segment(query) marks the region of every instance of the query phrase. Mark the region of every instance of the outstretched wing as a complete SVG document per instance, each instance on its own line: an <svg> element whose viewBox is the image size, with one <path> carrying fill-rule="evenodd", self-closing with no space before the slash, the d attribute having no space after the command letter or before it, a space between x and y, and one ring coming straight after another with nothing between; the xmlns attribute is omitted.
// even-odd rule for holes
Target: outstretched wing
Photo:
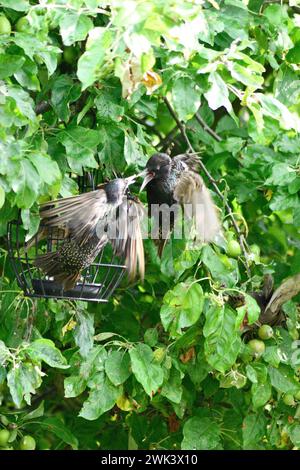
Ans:
<svg viewBox="0 0 300 470"><path fill-rule="evenodd" d="M187 170L190 170L196 173L198 173L200 169L199 160L200 159L199 155L186 153L187 154L180 154L173 157L172 161L177 165L181 163L183 167Z"/></svg>
<svg viewBox="0 0 300 470"><path fill-rule="evenodd" d="M144 277L145 266L143 240L141 227L142 219L145 214L143 206L137 197L129 196L124 196L122 204L117 208L115 222L108 227L108 236L111 243L116 254L125 258L125 263L128 270L128 275L131 280L135 278L137 270L141 279L145 278Z"/></svg>
<svg viewBox="0 0 300 470"><path fill-rule="evenodd" d="M291 299L295 296L300 293L300 273L295 275L284 280L280 286L275 290L265 309L263 313L260 317L260 322L270 324L272 325L278 321L278 316L280 313L281 308L284 303Z"/></svg>
<svg viewBox="0 0 300 470"><path fill-rule="evenodd" d="M110 206L107 202L106 192L103 188L90 192L67 198L60 199L43 204L40 207L41 225L45 227L57 227L64 228L71 237L81 245L85 243L94 234L98 221L104 219L110 210Z"/></svg>
<svg viewBox="0 0 300 470"><path fill-rule="evenodd" d="M183 171L175 188L174 193L174 199L183 206L184 216L193 221L196 239L203 242L209 242L214 241L216 236L221 233L221 226L216 207L202 178L199 174L189 169Z"/></svg>

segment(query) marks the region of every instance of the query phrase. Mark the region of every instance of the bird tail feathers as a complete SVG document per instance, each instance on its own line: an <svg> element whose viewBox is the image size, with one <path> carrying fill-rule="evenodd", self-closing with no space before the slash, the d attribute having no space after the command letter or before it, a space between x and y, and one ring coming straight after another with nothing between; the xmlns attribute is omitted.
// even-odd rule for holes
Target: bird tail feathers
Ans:
<svg viewBox="0 0 300 470"><path fill-rule="evenodd" d="M222 234L221 225L217 211L217 209L213 201L209 191L204 182L201 176L190 171L185 171L181 177L180 182L177 186L174 192L174 198L183 206L185 217L193 221L195 234L196 239L207 243L215 241L217 235Z"/></svg>
<svg viewBox="0 0 300 470"><path fill-rule="evenodd" d="M47 254L40 255L35 259L33 265L42 270L47 276L53 277L55 282L62 284L64 290L68 290L72 289L75 285L80 275L80 271L76 271L73 273L68 273L63 270L61 266L61 260L56 252L46 253Z"/></svg>
<svg viewBox="0 0 300 470"><path fill-rule="evenodd" d="M196 191L194 197L192 204L193 212L193 218L195 222L196 228L196 237L205 242L210 242L214 241L217 235L221 233L221 227L219 218L216 207L213 201L209 192L208 188L203 184L201 191Z"/></svg>

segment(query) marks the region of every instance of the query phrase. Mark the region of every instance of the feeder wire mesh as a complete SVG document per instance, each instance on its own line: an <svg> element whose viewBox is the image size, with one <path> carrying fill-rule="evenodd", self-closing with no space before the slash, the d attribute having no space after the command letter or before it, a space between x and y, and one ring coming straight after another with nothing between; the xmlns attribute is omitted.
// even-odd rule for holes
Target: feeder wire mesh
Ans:
<svg viewBox="0 0 300 470"><path fill-rule="evenodd" d="M53 277L47 276L39 269L34 266L34 261L40 255L47 253L54 253L60 248L65 241L65 235L64 230L56 227L45 227L47 230L47 236L45 240L40 240L38 235L44 228L41 223L39 232L35 235L28 250L25 241L25 232L22 225L21 214L18 219L8 223L7 234L9 256L15 273L18 284L27 297L68 299L101 302L107 302L115 290L119 285L126 271L126 267L114 253L110 245L106 245L100 252L89 266L82 270L80 278L77 283L72 289L64 290L63 286L59 283L54 281ZM78 185L80 193L86 192L90 190L94 190L99 183L99 171L91 173L84 173L83 176L78 178Z"/></svg>

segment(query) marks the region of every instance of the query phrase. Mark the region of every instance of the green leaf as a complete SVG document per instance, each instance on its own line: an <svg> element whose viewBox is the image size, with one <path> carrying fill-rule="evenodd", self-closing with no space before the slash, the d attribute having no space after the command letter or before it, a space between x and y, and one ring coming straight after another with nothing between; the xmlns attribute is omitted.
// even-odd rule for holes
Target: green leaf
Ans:
<svg viewBox="0 0 300 470"><path fill-rule="evenodd" d="M209 364L216 369L223 373L233 365L241 349L241 340L235 329L235 322L236 320L234 312L229 307L212 304L206 311L206 321L204 326L203 333L206 339L204 348L206 357Z"/></svg>
<svg viewBox="0 0 300 470"><path fill-rule="evenodd" d="M138 344L137 346L129 350L130 357L131 361L132 371L135 376L137 380L143 387L146 393L151 397L157 392L158 388L162 385L163 381L163 371L161 367L154 362L154 358L153 353L150 347L145 344Z"/></svg>
<svg viewBox="0 0 300 470"><path fill-rule="evenodd" d="M267 380L268 375L268 371L267 366L263 364L258 362L253 362L252 364L248 364L246 367L247 376L251 382L256 384L259 382L265 383Z"/></svg>
<svg viewBox="0 0 300 470"><path fill-rule="evenodd" d="M21 217L24 228L27 232L27 237L28 239L36 233L38 229L40 221L39 215L34 213L29 210L31 209L21 209Z"/></svg>
<svg viewBox="0 0 300 470"><path fill-rule="evenodd" d="M295 194L299 192L300 188L300 177L298 176L297 175L288 185L288 190L290 194Z"/></svg>
<svg viewBox="0 0 300 470"><path fill-rule="evenodd" d="M76 397L82 393L85 390L86 386L86 380L79 376L71 376L66 378L65 377L64 383L65 397L67 398Z"/></svg>
<svg viewBox="0 0 300 470"><path fill-rule="evenodd" d="M22 421L29 421L34 419L39 418L44 415L44 401L42 401L38 406L37 408L28 413L26 413L22 419Z"/></svg>
<svg viewBox="0 0 300 470"><path fill-rule="evenodd" d="M289 426L288 427L287 432L293 444L298 447L300 446L300 425L298 424L293 424Z"/></svg>
<svg viewBox="0 0 300 470"><path fill-rule="evenodd" d="M33 61L26 57L25 56L25 61L21 69L17 70L14 74L14 76L20 85L29 90L38 91L40 90L40 84L39 80L37 76L38 72L38 69L36 65Z"/></svg>
<svg viewBox="0 0 300 470"><path fill-rule="evenodd" d="M9 358L10 354L9 348L7 348L5 344L1 339L0 342L0 364L1 366L5 364L7 359Z"/></svg>
<svg viewBox="0 0 300 470"><path fill-rule="evenodd" d="M94 83L101 75L101 68L105 59L105 55L111 44L112 40L112 35L111 31L105 28L97 27L90 31L89 36L89 47L80 58L78 62L77 76L82 83L82 89L86 89L86 88Z"/></svg>
<svg viewBox="0 0 300 470"><path fill-rule="evenodd" d="M104 332L102 333L100 333L95 336L94 335L94 340L97 341L101 342L106 340L112 337L117 335L116 333Z"/></svg>
<svg viewBox="0 0 300 470"><path fill-rule="evenodd" d="M226 388L235 387L238 389L243 388L247 382L247 378L242 374L236 370L230 370L225 376L221 377L220 384L220 388Z"/></svg>
<svg viewBox="0 0 300 470"><path fill-rule="evenodd" d="M273 25L280 26L285 18L287 18L287 16L286 12L282 7L281 5L277 4L273 4L268 6L264 9L264 13L265 17L269 20L270 24Z"/></svg>
<svg viewBox="0 0 300 470"><path fill-rule="evenodd" d="M252 324L257 321L261 312L260 308L254 298L247 294L243 294L244 296L244 302L246 302L242 306L237 308L238 315L236 319L236 330L240 329L242 325L244 320L247 320L247 324Z"/></svg>
<svg viewBox="0 0 300 470"><path fill-rule="evenodd" d="M87 357L89 353L93 346L94 340L94 315L87 312L80 311L78 310L76 315L77 323L74 332L74 339L77 346L79 347L80 353L83 357Z"/></svg>
<svg viewBox="0 0 300 470"><path fill-rule="evenodd" d="M75 451L78 447L78 441L77 439L71 432L62 422L59 418L53 417L49 417L40 422L40 426L44 428L48 432L46 433L50 432L54 434L61 440L72 447Z"/></svg>
<svg viewBox="0 0 300 470"><path fill-rule="evenodd" d="M57 163L50 158L47 154L43 154L34 152L30 154L29 153L28 158L37 170L40 177L42 181L49 185L52 185L61 179L61 174Z"/></svg>
<svg viewBox="0 0 300 470"><path fill-rule="evenodd" d="M205 245L202 250L201 258L203 262L207 267L211 273L214 279L218 280L223 284L228 287L234 287L239 279L239 273L238 268L237 261L232 259L228 262L228 259L219 257L209 245Z"/></svg>
<svg viewBox="0 0 300 470"><path fill-rule="evenodd" d="M26 348L26 351L32 360L37 361L43 361L47 364L53 367L64 369L68 368L67 362L61 353L59 349L56 348L54 343L50 340L41 338L34 341Z"/></svg>
<svg viewBox="0 0 300 470"><path fill-rule="evenodd" d="M178 280L183 273L185 271L195 265L195 264L199 258L200 255L199 250L195 250L189 249L182 251L182 252L178 258L177 256L174 262L174 270L176 274L176 280Z"/></svg>
<svg viewBox="0 0 300 470"><path fill-rule="evenodd" d="M0 79L3 79L9 77L19 70L25 62L25 58L17 55L1 54L0 57Z"/></svg>
<svg viewBox="0 0 300 470"><path fill-rule="evenodd" d="M174 108L178 116L179 120L186 121L192 118L198 109L201 103L200 99L201 95L200 89L197 86L193 80L188 77L180 77L175 80L172 89L172 99L174 106Z"/></svg>
<svg viewBox="0 0 300 470"><path fill-rule="evenodd" d="M232 107L231 103L229 99L229 92L226 84L219 74L216 72L211 72L209 75L208 81L210 85L209 89L204 95L208 102L209 106L212 110L216 110L223 105L230 115L232 112Z"/></svg>
<svg viewBox="0 0 300 470"><path fill-rule="evenodd" d="M56 113L59 118L60 119L68 123L70 116L70 110L69 105L78 99L81 93L79 85L74 83L71 77L67 75L60 75L54 82L51 88L51 101L54 107Z"/></svg>
<svg viewBox="0 0 300 470"><path fill-rule="evenodd" d="M219 425L214 421L210 418L202 417L204 418L197 417L193 417L187 420L183 428L183 435L184 437L181 446L181 450L218 450L222 449L220 437L221 431Z"/></svg>
<svg viewBox="0 0 300 470"><path fill-rule="evenodd" d="M261 75L257 75L254 68L250 64L245 67L236 62L232 63L230 62L228 66L231 74L234 79L242 83L247 86L254 88L252 89L261 88L262 85L265 79Z"/></svg>
<svg viewBox="0 0 300 470"><path fill-rule="evenodd" d="M102 138L101 133L98 131L79 126L75 127L69 128L67 130L61 131L58 135L58 139L64 146L66 150L68 162L72 170L80 174L81 174L83 166L89 168L97 168L97 163L94 157L97 145L101 142Z"/></svg>
<svg viewBox="0 0 300 470"><path fill-rule="evenodd" d="M131 374L130 367L130 358L127 352L117 351L112 351L108 356L105 363L105 371L110 381L116 386L117 386L125 382Z"/></svg>
<svg viewBox="0 0 300 470"><path fill-rule="evenodd" d="M34 61L37 56L45 63L48 70L50 77L55 70L57 66L57 62L58 54L62 52L58 47L50 45L46 42L44 42L33 35L30 35L26 33L15 32L14 37L14 41L18 46L22 48L27 56L33 61Z"/></svg>
<svg viewBox="0 0 300 470"><path fill-rule="evenodd" d="M143 154L139 149L137 142L126 133L125 132L124 149L124 156L126 161L128 165L133 165L144 166L146 162Z"/></svg>
<svg viewBox="0 0 300 470"><path fill-rule="evenodd" d="M272 395L272 389L270 384L268 383L261 383L257 384L253 384L251 388L252 398L252 402L255 409L265 405L268 402Z"/></svg>
<svg viewBox="0 0 300 470"><path fill-rule="evenodd" d="M27 11L29 8L30 7L29 2L28 0L1 0L1 6L4 7L10 8L17 11Z"/></svg>
<svg viewBox="0 0 300 470"><path fill-rule="evenodd" d="M197 390L200 385L207 377L211 369L210 365L207 363L206 358L204 352L204 341L203 337L196 342L197 346L201 343L201 349L197 355L196 361L189 361L186 365L186 370Z"/></svg>
<svg viewBox="0 0 300 470"><path fill-rule="evenodd" d="M300 63L300 42L297 42L294 47L289 50L286 56L286 60L291 63L298 64Z"/></svg>
<svg viewBox="0 0 300 470"><path fill-rule="evenodd" d="M274 211L279 211L293 208L297 209L299 206L299 199L297 194L290 195L285 192L280 193L278 190L272 198L269 204L270 209Z"/></svg>
<svg viewBox="0 0 300 470"><path fill-rule="evenodd" d="M299 383L295 380L294 376L294 372L289 366L281 364L278 368L273 367L269 365L269 373L272 386L278 391L284 393L293 394L299 392Z"/></svg>
<svg viewBox="0 0 300 470"><path fill-rule="evenodd" d="M265 184L270 185L283 186L287 185L292 182L295 178L295 170L292 168L286 163L278 163L273 166L271 175L265 182Z"/></svg>
<svg viewBox="0 0 300 470"><path fill-rule="evenodd" d="M202 312L204 299L203 291L199 283L191 282L191 278L186 281L178 284L174 288L166 293L163 299L163 304L160 313L162 322L165 329L174 337L178 336L182 331L182 329L195 324L199 318ZM195 309L195 305L197 305L197 309Z"/></svg>
<svg viewBox="0 0 300 470"><path fill-rule="evenodd" d="M115 100L110 93L104 90L99 91L95 100L95 105L97 109L97 117L102 121L107 122L116 121L120 120L124 113L124 108L117 103L119 102Z"/></svg>
<svg viewBox="0 0 300 470"><path fill-rule="evenodd" d="M31 121L35 121L36 117L34 110L34 102L28 93L20 87L16 85L13 85L8 87L7 93L15 102L16 107L19 112Z"/></svg>
<svg viewBox="0 0 300 470"><path fill-rule="evenodd" d="M181 402L183 390L182 384L182 380L183 374L174 367L172 367L170 371L170 374L166 382L163 386L161 390L161 396L165 397L172 402L175 403L179 404Z"/></svg>
<svg viewBox="0 0 300 470"><path fill-rule="evenodd" d="M256 414L250 414L246 416L243 422L243 428L242 426L243 434L243 450L251 450L262 449L262 439L266 431L266 419L262 413L258 413Z"/></svg>
<svg viewBox="0 0 300 470"><path fill-rule="evenodd" d="M300 93L300 82L298 74L291 69L287 64L283 64L278 71L277 75L274 82L274 97L289 107L293 105L298 100Z"/></svg>
<svg viewBox="0 0 300 470"><path fill-rule="evenodd" d="M178 350L182 348L187 349L197 344L199 344L199 339L202 335L202 329L197 325L196 325L187 329L182 336L178 337L174 343L174 347Z"/></svg>
<svg viewBox="0 0 300 470"><path fill-rule="evenodd" d="M222 7L221 15L220 16L224 26L223 27L226 32L231 38L236 39L240 41L244 39L248 40L248 36L249 34L248 29L250 20L249 15L247 8L243 2L230 0Z"/></svg>
<svg viewBox="0 0 300 470"><path fill-rule="evenodd" d="M118 157L124 153L124 130L116 126L112 125L108 127L102 126L99 131L101 131L104 142L103 147L99 153L99 158L101 163L108 164L113 170L117 170L118 172L122 172L125 170L126 164L125 160Z"/></svg>
<svg viewBox="0 0 300 470"><path fill-rule="evenodd" d="M286 106L271 95L264 95L260 93L256 93L257 97L261 103L263 112L266 116L269 116L279 121L285 129L294 129L298 131L300 130L300 126L299 119L295 119L295 116L290 112Z"/></svg>
<svg viewBox="0 0 300 470"><path fill-rule="evenodd" d="M60 29L60 33L62 37L63 43L67 46L71 45L77 41L84 41L88 33L93 27L93 23L91 19L85 15L66 11L61 17L59 23Z"/></svg>
<svg viewBox="0 0 300 470"><path fill-rule="evenodd" d="M79 416L84 418L88 420L94 420L100 417L104 413L112 408L115 404L118 398L122 393L122 387L115 387L110 381L103 373L99 373L97 377L98 381L97 387L91 390L88 398L84 403L82 408L79 414Z"/></svg>
<svg viewBox="0 0 300 470"><path fill-rule="evenodd" d="M41 375L39 368L30 363L19 363L8 372L7 377L7 383L13 400L16 406L19 408L22 406L23 398L28 405L32 404L31 403L31 394L35 394L36 390L42 384Z"/></svg>
<svg viewBox="0 0 300 470"><path fill-rule="evenodd" d="M87 380L95 374L95 373L104 371L105 363L107 356L107 352L102 345L98 345L92 349L90 353L82 362L80 366L80 376Z"/></svg>
<svg viewBox="0 0 300 470"><path fill-rule="evenodd" d="M32 164L28 159L24 158L20 161L14 163L15 170L14 168L11 184L12 189L16 193L15 202L18 207L26 209L32 206L36 199L39 191L40 183L40 179L38 174L36 170Z"/></svg>
<svg viewBox="0 0 300 470"><path fill-rule="evenodd" d="M144 335L144 339L145 343L149 345L150 347L154 347L157 344L158 340L158 332L156 328L149 328L145 331Z"/></svg>
<svg viewBox="0 0 300 470"><path fill-rule="evenodd" d="M264 355L264 361L265 361L270 364L276 368L277 368L279 364L281 361L280 355L279 353L280 351L278 346L267 346Z"/></svg>

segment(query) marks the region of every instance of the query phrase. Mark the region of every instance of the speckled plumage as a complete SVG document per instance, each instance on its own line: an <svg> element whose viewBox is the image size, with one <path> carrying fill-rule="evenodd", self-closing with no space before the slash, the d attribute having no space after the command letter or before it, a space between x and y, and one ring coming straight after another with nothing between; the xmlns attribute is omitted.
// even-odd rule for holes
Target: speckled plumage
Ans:
<svg viewBox="0 0 300 470"><path fill-rule="evenodd" d="M117 179L102 185L96 190L88 193L43 204L40 209L40 214L43 227L38 235L38 240L46 237L54 230L60 229L64 234L63 239L58 245L57 250L38 256L34 262L35 266L41 269L45 274L61 284L66 291L73 288L80 276L82 270L92 264L97 255L107 243L111 243L116 254L124 257L131 278L135 276L138 265L141 278L144 273L144 255L139 224L141 214L140 209L141 203L128 195L128 187L133 177L126 179ZM138 237L134 238L126 231L127 215L130 209L136 211L136 218L134 228ZM117 233L127 238L122 243L109 237L107 229L112 222L116 224ZM123 218L118 217L118 211L122 208Z"/></svg>
<svg viewBox="0 0 300 470"><path fill-rule="evenodd" d="M73 239L66 239L55 252L51 252L38 256L34 263L36 267L42 269L49 277L53 277L55 281L61 283L66 291L74 287L80 276L81 271L91 265L100 250L105 245L104 241L100 241L98 237L94 236L87 242L81 246Z"/></svg>
<svg viewBox="0 0 300 470"><path fill-rule="evenodd" d="M189 211L184 212L188 217L192 218L197 228L197 239L206 242L213 241L216 235L221 232L221 227L215 206L199 172L199 156L188 154L177 155L171 159L167 154L159 153L153 155L148 161L146 165L147 173L142 188L146 187L148 204L148 212L150 217L154 216L158 206L162 207L157 221L158 227L158 253L161 257L163 249L171 231L173 230L175 218L174 212L163 209L164 205L171 206L177 203L181 206L190 206ZM169 233L164 233L162 220L164 216L164 210L170 218Z"/></svg>

